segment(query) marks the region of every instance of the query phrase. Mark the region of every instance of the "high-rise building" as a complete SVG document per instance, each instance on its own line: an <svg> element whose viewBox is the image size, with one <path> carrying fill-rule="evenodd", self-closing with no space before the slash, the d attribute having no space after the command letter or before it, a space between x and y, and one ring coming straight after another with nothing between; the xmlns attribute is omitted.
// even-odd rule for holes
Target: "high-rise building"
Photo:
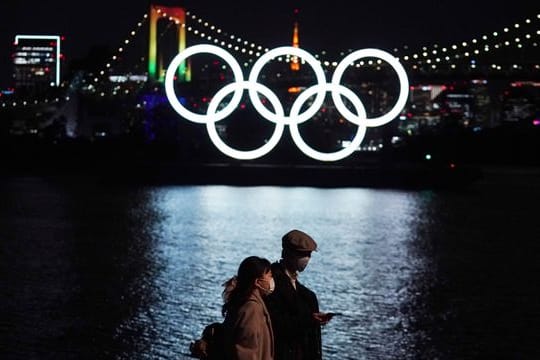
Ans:
<svg viewBox="0 0 540 360"><path fill-rule="evenodd" d="M61 37L54 35L16 35L14 43L15 49L13 56L14 74L13 74L16 92L23 92L29 94L37 95L50 89L50 87L56 87L60 84L61 46Z"/></svg>

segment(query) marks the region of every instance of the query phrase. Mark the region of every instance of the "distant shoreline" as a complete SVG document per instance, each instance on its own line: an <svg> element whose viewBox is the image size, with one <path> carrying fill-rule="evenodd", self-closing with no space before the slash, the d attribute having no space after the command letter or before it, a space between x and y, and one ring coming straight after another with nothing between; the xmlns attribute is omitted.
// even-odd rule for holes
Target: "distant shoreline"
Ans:
<svg viewBox="0 0 540 360"><path fill-rule="evenodd" d="M475 182L479 185L520 185L529 186L537 188L540 188L540 166L536 165L526 166L522 165L518 166L514 165L479 165L479 168L482 173L482 177Z"/></svg>
<svg viewBox="0 0 540 360"><path fill-rule="evenodd" d="M310 159L285 146L264 159L241 161L228 158L211 147L204 147L198 152L183 151L181 147L173 145L135 145L128 142L78 143L40 144L21 137L20 142L1 143L0 172L2 177L44 177L72 179L95 179L99 181L136 184L177 185L225 185L254 186L263 185L278 186L356 187L422 189L466 187L471 185L484 186L514 185L539 187L540 183L540 163L532 141L519 141L524 150L510 156L499 155L502 147L492 146L468 149L459 138L449 140L433 139L424 145L378 153L366 153L334 163L321 162ZM469 153L474 157L463 161ZM431 159L427 160L426 153L432 154Z"/></svg>
<svg viewBox="0 0 540 360"><path fill-rule="evenodd" d="M170 164L157 164L151 167L128 168L122 167L113 170L109 168L79 170L37 169L30 169L2 171L1 179L32 178L45 178L72 181L94 181L104 183L132 185L220 185L243 186L303 186L337 188L342 187L354 187L421 190L429 189L470 188L516 186L540 190L540 166L493 165L479 164L460 165L458 170L399 165L388 167L361 166L248 164L242 163L235 164L219 163L195 164Z"/></svg>

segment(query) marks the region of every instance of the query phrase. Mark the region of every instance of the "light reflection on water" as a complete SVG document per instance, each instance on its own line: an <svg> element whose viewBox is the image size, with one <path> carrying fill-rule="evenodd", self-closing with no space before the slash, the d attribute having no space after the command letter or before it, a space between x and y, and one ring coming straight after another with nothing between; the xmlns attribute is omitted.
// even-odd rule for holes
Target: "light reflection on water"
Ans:
<svg viewBox="0 0 540 360"><path fill-rule="evenodd" d="M275 261L280 257L280 236L294 227L310 233L320 245L301 281L317 292L322 310L344 313L323 328L324 359L416 359L535 358L537 354L540 289L537 281L540 225L535 220L539 196L537 188L513 189L484 188L462 193L441 193L350 188L342 189L207 186L133 187L28 178L0 182L0 357L4 359L185 359L189 343L199 336L205 324L221 320L221 283L233 275L242 259L253 254Z"/></svg>
<svg viewBox="0 0 540 360"><path fill-rule="evenodd" d="M293 228L298 228L310 233L318 241L320 249L313 257L308 269L301 277L302 281L317 292L322 310L344 313L323 329L325 359L357 359L360 353L396 353L407 339L401 330L400 296L411 281L411 275L419 271L423 260L411 256L408 246L414 236L415 225L421 215L424 196L420 193L357 189L328 189L257 187L249 188L213 186L209 187L172 187L152 190L148 205L158 216L146 224L156 245L156 261L164 265L155 280L155 287L161 291L161 300L153 304L154 312L162 316L155 324L160 343L168 347L178 339L176 353L183 351L200 332L205 323L221 320L220 309L221 283L233 274L243 258L250 255L264 256L272 261L279 260L282 234ZM181 327L177 333L171 333L170 329L178 329L179 323Z"/></svg>

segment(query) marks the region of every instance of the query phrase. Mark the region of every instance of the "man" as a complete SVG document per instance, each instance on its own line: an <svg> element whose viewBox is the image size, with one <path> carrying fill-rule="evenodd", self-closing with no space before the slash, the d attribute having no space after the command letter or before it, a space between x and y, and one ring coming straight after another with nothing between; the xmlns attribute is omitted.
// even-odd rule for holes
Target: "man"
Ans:
<svg viewBox="0 0 540 360"><path fill-rule="evenodd" d="M311 253L317 249L317 243L307 234L298 230L293 230L282 236L282 259L271 266L272 273L275 283L275 291L264 299L271 316L273 327L275 350L275 360L315 360L322 359L321 332L321 325L325 324L331 319L332 315L319 312L318 302L316 294L303 285L298 280L298 276L306 267L311 257Z"/></svg>

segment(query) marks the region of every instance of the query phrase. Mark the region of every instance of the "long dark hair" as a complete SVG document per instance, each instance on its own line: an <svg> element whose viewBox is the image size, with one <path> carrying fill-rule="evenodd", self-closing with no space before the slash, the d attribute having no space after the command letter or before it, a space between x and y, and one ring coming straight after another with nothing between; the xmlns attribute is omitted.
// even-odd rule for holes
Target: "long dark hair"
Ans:
<svg viewBox="0 0 540 360"><path fill-rule="evenodd" d="M270 270L271 263L266 259L255 256L251 256L244 259L239 266L237 276L224 284L225 288L224 292L230 291L225 295L225 302L222 308L223 317L232 310L237 309L240 305L244 303L251 294L253 285L255 280L261 277ZM234 287L231 291L230 287Z"/></svg>

